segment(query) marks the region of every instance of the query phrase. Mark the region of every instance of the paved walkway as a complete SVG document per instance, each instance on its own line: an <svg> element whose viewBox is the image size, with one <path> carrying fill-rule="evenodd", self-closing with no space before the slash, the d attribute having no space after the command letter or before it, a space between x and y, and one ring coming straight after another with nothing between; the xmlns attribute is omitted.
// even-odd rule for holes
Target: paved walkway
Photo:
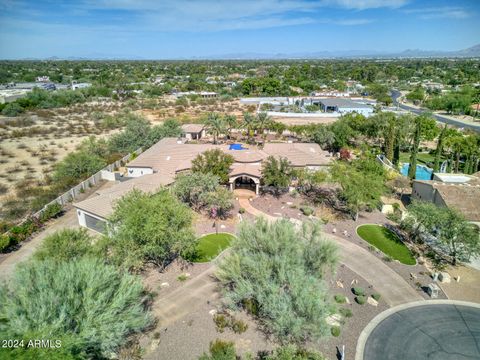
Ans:
<svg viewBox="0 0 480 360"><path fill-rule="evenodd" d="M355 244L342 238L325 233L324 235L338 245L341 251L341 262L368 282L382 295L382 297L389 306L393 306L414 301L420 301L424 298L408 284L402 277L376 257L366 250ZM254 208L248 200L239 198L240 205L248 212L256 216L263 216L270 221L275 221L279 219ZM301 221L294 219L289 219L293 222L298 224Z"/></svg>
<svg viewBox="0 0 480 360"><path fill-rule="evenodd" d="M212 276L217 267L213 264L209 268L197 276L188 280L185 284L164 297L160 297L152 306L152 310L158 320L159 324L162 328L166 328L171 324L192 312L201 304L208 300L213 299L217 294L215 290L216 284Z"/></svg>
<svg viewBox="0 0 480 360"><path fill-rule="evenodd" d="M59 230L67 228L74 228L79 226L78 223L75 209L70 209L62 216L52 221L40 232L34 236L31 240L22 243L20 248L17 250L8 254L0 260L0 280L8 278L12 273L17 264L28 259L37 249L45 237Z"/></svg>

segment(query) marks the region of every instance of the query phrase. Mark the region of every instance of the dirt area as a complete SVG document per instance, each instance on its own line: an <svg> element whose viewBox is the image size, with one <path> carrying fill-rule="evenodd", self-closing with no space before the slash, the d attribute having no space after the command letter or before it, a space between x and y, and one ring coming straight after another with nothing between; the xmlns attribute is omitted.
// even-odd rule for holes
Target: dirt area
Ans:
<svg viewBox="0 0 480 360"><path fill-rule="evenodd" d="M440 286L448 296L451 299L475 302L480 304L480 271L466 266L449 266L444 270L449 273L451 277L451 283L440 283ZM456 279L460 280L457 283Z"/></svg>
<svg viewBox="0 0 480 360"><path fill-rule="evenodd" d="M282 123L286 125L296 125L319 124L330 124L338 120L338 117L310 117L306 118L294 117L286 117L274 116L271 118L277 122L278 122Z"/></svg>
<svg viewBox="0 0 480 360"><path fill-rule="evenodd" d="M255 198L251 202L252 206L270 215L277 217L284 217L297 219L302 220L308 219L299 209L301 205L307 205L308 203L304 198L299 195L298 196L294 196L290 194L285 194L279 197L274 196L269 194L265 194Z"/></svg>

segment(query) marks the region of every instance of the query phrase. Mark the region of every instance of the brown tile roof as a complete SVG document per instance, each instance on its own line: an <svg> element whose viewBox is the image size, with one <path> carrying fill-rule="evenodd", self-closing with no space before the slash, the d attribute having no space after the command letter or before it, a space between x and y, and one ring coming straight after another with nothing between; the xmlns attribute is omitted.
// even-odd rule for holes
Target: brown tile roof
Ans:
<svg viewBox="0 0 480 360"><path fill-rule="evenodd" d="M436 183L432 184L447 206L455 209L464 215L467 220L476 222L480 221L480 185L460 184L452 184Z"/></svg>
<svg viewBox="0 0 480 360"><path fill-rule="evenodd" d="M160 187L168 185L174 182L174 178L167 175L156 173L158 174L151 174L125 181L117 184L107 189L98 191L96 193L97 195L77 203L72 204L77 208L106 219L112 213L116 201L117 201L131 190L136 189L145 192L156 192Z"/></svg>
<svg viewBox="0 0 480 360"><path fill-rule="evenodd" d="M261 177L261 164L259 163L254 164L242 163L236 163L231 166L231 170L229 174L230 177L232 177L245 174L253 176L259 178Z"/></svg>
<svg viewBox="0 0 480 360"><path fill-rule="evenodd" d="M293 166L317 166L328 165L332 159L327 152L322 150L318 144L312 143L267 143L264 147L263 151L269 155L285 157L291 162Z"/></svg>
<svg viewBox="0 0 480 360"><path fill-rule="evenodd" d="M202 124L185 124L181 126L181 130L182 129L184 133L199 133L204 129L204 125Z"/></svg>

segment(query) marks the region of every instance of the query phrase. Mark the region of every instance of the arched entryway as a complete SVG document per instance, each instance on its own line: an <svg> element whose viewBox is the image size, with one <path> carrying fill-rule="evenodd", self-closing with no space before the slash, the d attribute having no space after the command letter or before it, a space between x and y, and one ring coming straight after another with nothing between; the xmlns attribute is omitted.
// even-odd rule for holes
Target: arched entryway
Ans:
<svg viewBox="0 0 480 360"><path fill-rule="evenodd" d="M259 190L259 182L260 182L258 178L254 177L245 174L243 175L242 175L230 178L230 188L232 191L236 189L242 189L254 191L258 196Z"/></svg>

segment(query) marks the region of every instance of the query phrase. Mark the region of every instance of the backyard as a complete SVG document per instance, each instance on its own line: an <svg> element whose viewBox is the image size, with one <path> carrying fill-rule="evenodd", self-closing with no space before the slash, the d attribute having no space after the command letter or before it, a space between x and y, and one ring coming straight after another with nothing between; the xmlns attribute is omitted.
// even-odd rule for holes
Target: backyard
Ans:
<svg viewBox="0 0 480 360"><path fill-rule="evenodd" d="M357 228L357 233L361 238L381 251L387 256L404 264L409 265L415 265L416 261L410 251L395 233L383 226L365 224L367 225L362 225Z"/></svg>

